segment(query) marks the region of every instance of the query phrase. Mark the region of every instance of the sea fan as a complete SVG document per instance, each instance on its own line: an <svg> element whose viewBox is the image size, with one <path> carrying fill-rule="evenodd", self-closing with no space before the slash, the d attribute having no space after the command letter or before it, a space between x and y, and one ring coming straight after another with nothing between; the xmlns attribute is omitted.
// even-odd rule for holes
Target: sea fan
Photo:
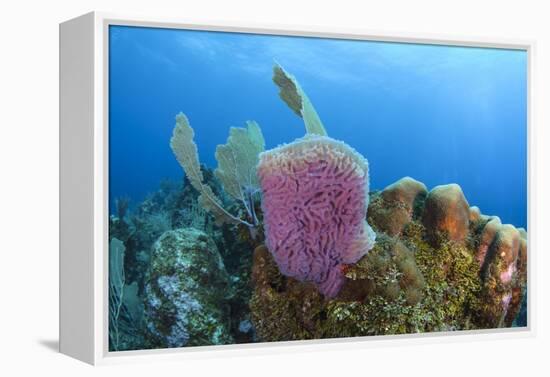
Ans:
<svg viewBox="0 0 550 377"><path fill-rule="evenodd" d="M181 113L176 116L176 123L170 143L172 149L191 184L200 194L198 200L199 204L213 215L217 224L229 223L236 224L241 223L253 229L257 224L257 220L254 210L253 195L257 190L257 181L255 168L258 160L258 154L264 149L264 141L259 126L254 122L248 122L248 129L232 128L227 144L218 146L216 154L219 165L215 175L221 180L226 192L236 199L242 202L252 222L244 220L230 213L224 208L220 199L215 195L210 186L204 183L204 178L200 168L197 146L194 141L194 133L185 114Z"/></svg>
<svg viewBox="0 0 550 377"><path fill-rule="evenodd" d="M239 202L243 204L254 225L258 223L254 208L254 194L258 193L259 185L256 170L259 154L265 149L265 142L260 128L257 123L249 120L247 129L232 127L226 144L217 146L216 153L216 158L218 162L218 166L215 172L216 177L221 181L226 192Z"/></svg>
<svg viewBox="0 0 550 377"><path fill-rule="evenodd" d="M303 119L308 134L314 134L322 136L328 135L316 111L308 97L302 89L300 85L297 81L294 76L285 71L280 65L276 64L273 69L273 80L280 90L279 95L282 100L299 116Z"/></svg>

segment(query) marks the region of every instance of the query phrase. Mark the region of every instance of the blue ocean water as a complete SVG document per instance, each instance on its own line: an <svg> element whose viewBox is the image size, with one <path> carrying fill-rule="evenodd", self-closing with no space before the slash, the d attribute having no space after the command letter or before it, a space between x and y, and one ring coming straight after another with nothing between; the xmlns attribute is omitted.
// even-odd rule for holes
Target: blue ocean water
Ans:
<svg viewBox="0 0 550 377"><path fill-rule="evenodd" d="M275 60L296 77L314 105L330 136L345 141L369 159L371 189L380 189L404 176L410 176L425 183L429 189L440 184L459 183L470 204L479 206L483 213L500 217L503 222L527 227L527 56L525 51L513 50L291 37L117 26L110 26L109 99L109 151L110 201L122 196L129 196L135 204L157 188L164 177L180 180L184 174L169 146L176 114L181 111L187 115L194 130L201 162L216 167L214 155L216 145L225 143L230 126L245 126L245 120L256 120L262 128L268 149L303 136L305 132L303 123L278 96L278 89L272 81L272 69Z"/></svg>

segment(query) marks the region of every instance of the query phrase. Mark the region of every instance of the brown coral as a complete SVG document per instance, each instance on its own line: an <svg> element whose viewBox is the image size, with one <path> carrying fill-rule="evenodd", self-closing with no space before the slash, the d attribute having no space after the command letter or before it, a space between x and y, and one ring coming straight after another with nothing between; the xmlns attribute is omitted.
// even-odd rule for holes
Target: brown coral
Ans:
<svg viewBox="0 0 550 377"><path fill-rule="evenodd" d="M369 207L369 219L377 229L389 235L395 236L401 233L404 228L413 218L425 199L427 194L426 186L422 183L410 177L405 177L388 186L379 194L373 197L373 205Z"/></svg>
<svg viewBox="0 0 550 377"><path fill-rule="evenodd" d="M468 203L459 185L455 184L437 186L431 190L427 197L422 220L432 239L436 239L437 233L443 233L447 235L451 241L462 242L465 240L469 230L469 223L470 211Z"/></svg>
<svg viewBox="0 0 550 377"><path fill-rule="evenodd" d="M487 221L479 237L478 241L478 245L476 254L476 258L481 268L485 262L487 253L490 246L492 244L499 229L502 224L500 219L496 216Z"/></svg>

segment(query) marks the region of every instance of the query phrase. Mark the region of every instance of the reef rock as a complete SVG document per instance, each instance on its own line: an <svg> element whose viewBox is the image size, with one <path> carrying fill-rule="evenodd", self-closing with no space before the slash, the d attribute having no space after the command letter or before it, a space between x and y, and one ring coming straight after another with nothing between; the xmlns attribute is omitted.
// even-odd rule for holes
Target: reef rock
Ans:
<svg viewBox="0 0 550 377"><path fill-rule="evenodd" d="M376 242L372 250L355 262L339 264L343 282L337 294L328 298L318 291L314 280L304 281L285 273L272 250L260 245L254 252L252 278L254 288L250 305L252 322L259 340L267 341L374 335L495 328L511 326L518 314L527 294L527 233L522 229L517 229L510 225L502 225L498 217L483 215L478 208L469 206L460 188L456 185L438 186L424 199L425 192L420 185L414 184L419 190L401 190L409 179L404 179L374 195L368 210L369 221L377 231ZM382 226L397 212L391 208L406 208L410 211L397 232L392 232ZM285 178L280 176L279 184L284 187Z"/></svg>
<svg viewBox="0 0 550 377"><path fill-rule="evenodd" d="M369 206L369 222L378 230L393 236L400 234L404 228L413 218L421 207L427 195L427 189L424 184L410 177L405 177L388 186L378 195L374 196L371 206Z"/></svg>
<svg viewBox="0 0 550 377"><path fill-rule="evenodd" d="M426 228L430 231L432 239L435 239L438 234L445 233L452 241L459 242L463 242L469 231L469 227L470 207L459 185L455 184L437 186L431 190L426 199L422 220Z"/></svg>
<svg viewBox="0 0 550 377"><path fill-rule="evenodd" d="M229 289L229 279L222 260L213 240L203 232L192 228L184 228L165 232L154 244L151 259L151 263L146 285L145 300L145 319L152 348L177 347L192 345L211 345L231 343L233 341L226 324L227 312L227 300L231 293Z"/></svg>
<svg viewBox="0 0 550 377"><path fill-rule="evenodd" d="M368 206L368 163L361 155L344 143L325 136L311 134L290 144L284 145L261 154L258 173L263 194L262 204L267 245L282 273L301 281L314 282L325 296L332 297L338 293L344 281L342 266L356 262L372 248L374 243L374 233L365 220Z"/></svg>
<svg viewBox="0 0 550 377"><path fill-rule="evenodd" d="M281 274L270 251L262 245L255 249L253 258L254 260L252 278L254 285L254 292L250 304L252 322L257 333L258 340L265 341L300 340L322 337L322 330L319 325L319 314L323 307L324 298L313 282L301 282L292 278L288 278Z"/></svg>

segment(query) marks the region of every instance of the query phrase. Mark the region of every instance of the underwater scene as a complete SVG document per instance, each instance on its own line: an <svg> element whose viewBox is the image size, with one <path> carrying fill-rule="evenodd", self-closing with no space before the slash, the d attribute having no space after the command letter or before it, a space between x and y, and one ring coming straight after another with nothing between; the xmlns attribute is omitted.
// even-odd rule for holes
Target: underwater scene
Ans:
<svg viewBox="0 0 550 377"><path fill-rule="evenodd" d="M527 52L521 50L122 26L109 26L109 351L118 351L331 338L527 327Z"/></svg>

